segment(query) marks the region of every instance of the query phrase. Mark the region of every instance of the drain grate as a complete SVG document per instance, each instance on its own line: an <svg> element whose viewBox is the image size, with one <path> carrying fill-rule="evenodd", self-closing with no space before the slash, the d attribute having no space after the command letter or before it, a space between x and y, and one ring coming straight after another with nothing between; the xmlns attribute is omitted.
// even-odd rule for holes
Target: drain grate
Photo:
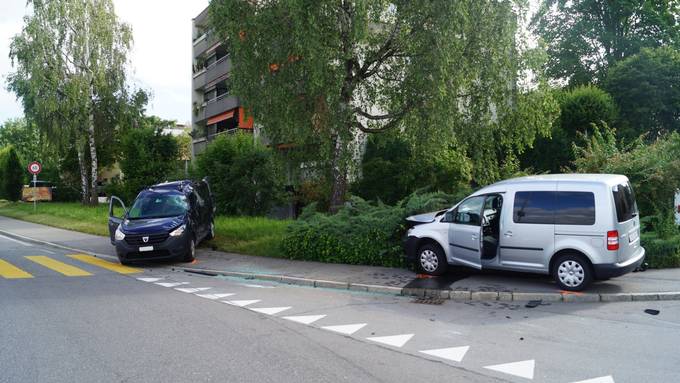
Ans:
<svg viewBox="0 0 680 383"><path fill-rule="evenodd" d="M436 305L440 305L444 303L444 299L435 297L420 297L412 300L411 303L421 304Z"/></svg>

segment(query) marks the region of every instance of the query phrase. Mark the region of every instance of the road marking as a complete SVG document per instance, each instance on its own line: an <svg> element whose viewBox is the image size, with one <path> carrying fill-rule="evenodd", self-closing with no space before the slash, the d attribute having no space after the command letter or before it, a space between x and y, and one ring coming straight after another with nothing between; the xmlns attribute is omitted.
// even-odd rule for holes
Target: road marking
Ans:
<svg viewBox="0 0 680 383"><path fill-rule="evenodd" d="M1 259L0 260L0 276L7 279L13 279L34 278L31 274Z"/></svg>
<svg viewBox="0 0 680 383"><path fill-rule="evenodd" d="M615 383L613 377L611 376L603 376L601 377L595 378L581 381L577 382L573 382L576 383Z"/></svg>
<svg viewBox="0 0 680 383"><path fill-rule="evenodd" d="M221 293L217 294L195 294L196 296L212 300L215 300L231 296L235 295L235 293Z"/></svg>
<svg viewBox="0 0 680 383"><path fill-rule="evenodd" d="M236 300L232 301L221 301L224 303L235 306L242 307L259 302L261 301L259 300Z"/></svg>
<svg viewBox="0 0 680 383"><path fill-rule="evenodd" d="M20 244L24 246L32 247L33 245L29 243L27 243L17 240L13 238L2 235L0 235L0 238L3 238L10 241Z"/></svg>
<svg viewBox="0 0 680 383"><path fill-rule="evenodd" d="M145 282L156 282L160 280L162 280L162 278L136 278L137 280Z"/></svg>
<svg viewBox="0 0 680 383"><path fill-rule="evenodd" d="M529 379L533 379L534 374L535 360L527 360L523 361L489 366L485 366L484 368Z"/></svg>
<svg viewBox="0 0 680 383"><path fill-rule="evenodd" d="M325 315L319 315L297 316L293 316L283 317L283 320L284 319L304 324L310 324L323 318L327 316L327 315L323 314Z"/></svg>
<svg viewBox="0 0 680 383"><path fill-rule="evenodd" d="M25 258L66 276L90 276L93 274L82 269L76 267L56 260L46 256L26 256Z"/></svg>
<svg viewBox="0 0 680 383"><path fill-rule="evenodd" d="M193 293L205 291L211 289L211 287L203 287L199 288L175 288L175 290L186 293Z"/></svg>
<svg viewBox="0 0 680 383"><path fill-rule="evenodd" d="M377 337L373 337L365 338L368 340L388 345L396 347L401 347L411 339L415 334L402 334L400 335L387 336Z"/></svg>
<svg viewBox="0 0 680 383"><path fill-rule="evenodd" d="M189 284L189 282L157 282L154 284L164 287L175 287L177 286Z"/></svg>
<svg viewBox="0 0 680 383"><path fill-rule="evenodd" d="M460 347L455 347L438 349L426 350L418 351L421 353L457 362L461 362L469 348L469 346L464 346Z"/></svg>
<svg viewBox="0 0 680 383"><path fill-rule="evenodd" d="M56 255L57 253L51 251L43 248L43 249L40 250L41 252L45 252L49 254Z"/></svg>
<svg viewBox="0 0 680 383"><path fill-rule="evenodd" d="M269 315L274 315L276 314L292 308L293 307L287 306L289 307L279 307L259 308L250 308L250 310L261 313Z"/></svg>
<svg viewBox="0 0 680 383"><path fill-rule="evenodd" d="M270 288L274 288L274 286L266 286L254 284L243 284L243 286L254 288L264 288L266 289Z"/></svg>
<svg viewBox="0 0 680 383"><path fill-rule="evenodd" d="M96 266L118 273L123 274L130 274L139 273L143 271L143 270L122 265L122 264L110 262L105 260L88 255L84 254L69 254L68 257Z"/></svg>
<svg viewBox="0 0 680 383"><path fill-rule="evenodd" d="M323 329L343 334L347 335L351 335L362 328L368 324L366 323L358 323L360 324L339 325L322 327L322 330Z"/></svg>

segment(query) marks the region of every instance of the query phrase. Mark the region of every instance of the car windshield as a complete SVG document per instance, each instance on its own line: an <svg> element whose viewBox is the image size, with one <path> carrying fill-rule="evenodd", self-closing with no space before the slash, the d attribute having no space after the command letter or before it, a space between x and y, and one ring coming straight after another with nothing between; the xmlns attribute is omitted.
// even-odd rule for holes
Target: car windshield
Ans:
<svg viewBox="0 0 680 383"><path fill-rule="evenodd" d="M179 194L167 194L154 193L143 195L137 198L132 206L128 215L128 219L141 219L160 218L171 217L185 214L188 209L188 204L186 196Z"/></svg>

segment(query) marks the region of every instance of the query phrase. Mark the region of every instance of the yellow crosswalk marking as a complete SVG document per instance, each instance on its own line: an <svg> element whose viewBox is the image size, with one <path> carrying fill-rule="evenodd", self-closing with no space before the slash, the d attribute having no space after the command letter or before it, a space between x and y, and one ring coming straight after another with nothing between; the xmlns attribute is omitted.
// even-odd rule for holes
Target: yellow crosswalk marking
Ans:
<svg viewBox="0 0 680 383"><path fill-rule="evenodd" d="M1 259L0 260L0 276L8 279L34 278L32 275L17 267Z"/></svg>
<svg viewBox="0 0 680 383"><path fill-rule="evenodd" d="M26 256L26 258L41 265L60 273L67 276L89 276L93 274L81 269L56 260L46 256Z"/></svg>
<svg viewBox="0 0 680 383"><path fill-rule="evenodd" d="M100 267L112 271L123 274L128 274L139 273L143 271L143 270L135 268L129 267L116 263L111 262L98 258L89 255L81 254L72 254L67 256L86 263Z"/></svg>

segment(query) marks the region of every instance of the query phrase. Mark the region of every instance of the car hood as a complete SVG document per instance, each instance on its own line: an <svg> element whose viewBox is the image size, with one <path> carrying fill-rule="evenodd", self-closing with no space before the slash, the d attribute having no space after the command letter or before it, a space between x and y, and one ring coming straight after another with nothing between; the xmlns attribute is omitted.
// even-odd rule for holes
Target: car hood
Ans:
<svg viewBox="0 0 680 383"><path fill-rule="evenodd" d="M185 215L179 215L181 216L145 219L126 219L122 225L122 231L127 234L147 234L164 232L168 232L184 223Z"/></svg>
<svg viewBox="0 0 680 383"><path fill-rule="evenodd" d="M414 224L421 224L434 222L436 218L445 212L447 210L441 210L439 211L425 213L411 216L406 218L406 222L407 221Z"/></svg>

